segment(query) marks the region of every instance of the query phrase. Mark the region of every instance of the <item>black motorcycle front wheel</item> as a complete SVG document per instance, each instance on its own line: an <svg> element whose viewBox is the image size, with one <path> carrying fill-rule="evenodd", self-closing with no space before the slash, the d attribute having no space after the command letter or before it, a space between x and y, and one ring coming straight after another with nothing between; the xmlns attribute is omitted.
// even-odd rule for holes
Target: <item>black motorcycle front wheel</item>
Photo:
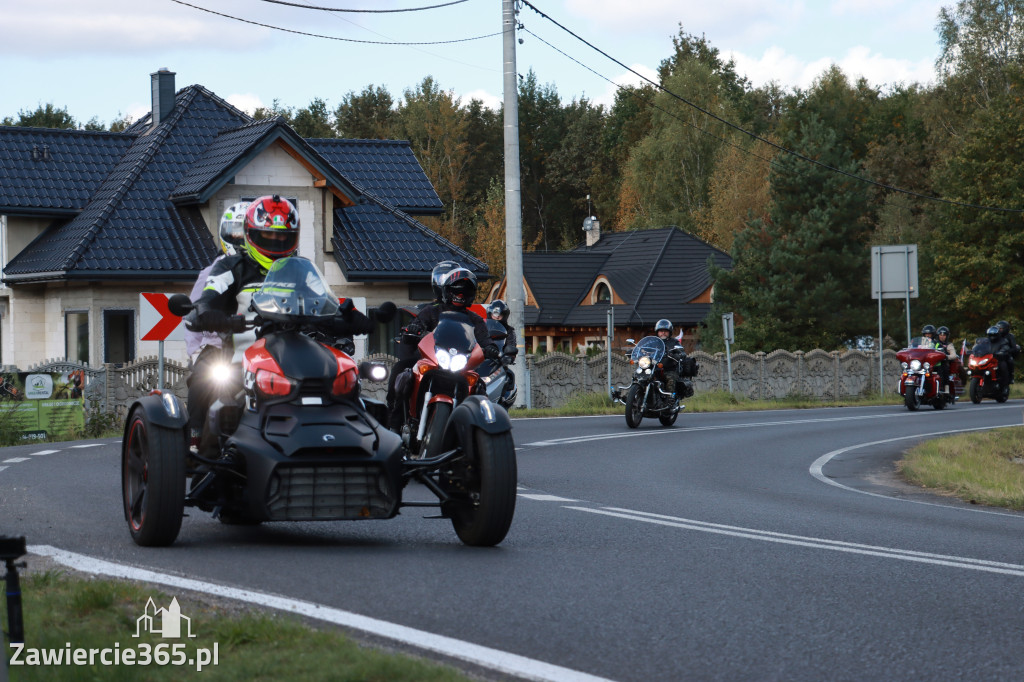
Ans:
<svg viewBox="0 0 1024 682"><path fill-rule="evenodd" d="M450 507L450 516L455 532L464 544L472 546L495 546L504 539L511 525L515 509L517 481L517 468L514 442L510 432L491 434L479 429L474 429L475 451L472 458L457 466L470 500L457 502Z"/></svg>
<svg viewBox="0 0 1024 682"><path fill-rule="evenodd" d="M918 410L921 404L920 398L917 394L917 387L908 385L905 388L904 402L907 409L911 411L915 411Z"/></svg>
<svg viewBox="0 0 1024 682"><path fill-rule="evenodd" d="M629 428L637 428L640 424L644 415L644 389L640 384L634 383L629 388L625 402L626 409L625 414L626 423Z"/></svg>
<svg viewBox="0 0 1024 682"><path fill-rule="evenodd" d="M172 544L179 533L184 513L185 479L184 451L187 444L183 432L164 428L150 424L142 407L137 407L130 415L122 448L122 494L125 517L133 540L140 546L166 546Z"/></svg>
<svg viewBox="0 0 1024 682"><path fill-rule="evenodd" d="M981 379L978 377L971 377L969 392L971 402L975 404L980 404L983 398L983 390L981 386Z"/></svg>

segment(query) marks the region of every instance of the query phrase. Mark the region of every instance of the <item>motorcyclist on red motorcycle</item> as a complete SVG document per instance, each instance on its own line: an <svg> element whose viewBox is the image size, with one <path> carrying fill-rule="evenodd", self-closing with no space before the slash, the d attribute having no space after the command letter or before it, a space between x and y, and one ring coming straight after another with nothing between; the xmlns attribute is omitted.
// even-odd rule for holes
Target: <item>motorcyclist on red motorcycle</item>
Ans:
<svg viewBox="0 0 1024 682"><path fill-rule="evenodd" d="M214 331L222 334L225 363L240 363L242 354L256 339L255 331L240 327L238 315L255 316L249 310L250 301L265 279L267 271L276 260L294 255L297 250L299 237L299 216L292 202L277 195L256 198L246 209L244 224L244 242L238 253L225 256L214 262L195 308L195 318L189 326L193 331ZM200 415L203 420L217 395L234 396L241 391L243 378L240 372L228 371L217 379L209 369L190 377L190 381L200 387L195 393L195 404L188 403L189 413ZM367 317L354 308L351 299L346 299L327 333L340 337L369 333L374 326ZM202 436L198 447L200 454L208 455L215 451L217 443L207 436L210 429L204 424Z"/></svg>
<svg viewBox="0 0 1024 682"><path fill-rule="evenodd" d="M1015 359L1019 354L1021 349L1014 336L1011 332L1009 323L1004 320L999 320L995 326L999 328L1001 337L1006 340L1009 348L1009 354L1007 358L1007 362L1009 375L1009 382L1013 384L1015 371Z"/></svg>
<svg viewBox="0 0 1024 682"><path fill-rule="evenodd" d="M406 328L409 334L421 336L435 329L443 312L458 312L466 315L474 330L474 336L485 357L498 360L502 352L492 341L483 318L469 309L475 299L477 286L476 276L466 268L458 267L440 275L440 285L441 301L425 308ZM410 381L403 381L401 376L395 376L395 390L393 403L390 407L389 428L393 430L400 430L404 419L404 405L408 398L400 387L411 385ZM403 373L412 371L406 368Z"/></svg>
<svg viewBox="0 0 1024 682"><path fill-rule="evenodd" d="M948 388L953 384L950 369L950 362L957 359L958 355L955 347L951 342L949 336L950 333L949 328L943 325L937 328L936 333L936 348L944 352L946 356L946 360L940 363L937 369L940 373L941 381L941 385L940 390L947 391L952 389Z"/></svg>
<svg viewBox="0 0 1024 682"><path fill-rule="evenodd" d="M991 348L992 355L998 360L998 368L997 372L1000 385L1003 389L1004 393L1008 394L1010 377L1009 366L1009 361L1012 350L1007 339L1002 334L998 326L990 326L986 332Z"/></svg>

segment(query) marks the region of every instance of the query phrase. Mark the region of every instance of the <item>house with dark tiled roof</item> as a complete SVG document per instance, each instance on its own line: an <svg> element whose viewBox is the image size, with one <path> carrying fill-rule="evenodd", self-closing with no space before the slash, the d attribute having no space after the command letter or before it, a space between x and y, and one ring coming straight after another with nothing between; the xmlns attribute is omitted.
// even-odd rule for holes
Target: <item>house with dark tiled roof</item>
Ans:
<svg viewBox="0 0 1024 682"><path fill-rule="evenodd" d="M613 309L614 331L613 348L624 346L627 338L637 339L652 334L655 323L663 317L672 321L675 335L682 333L683 344L691 351L695 348L697 328L709 313L713 299L713 289L708 266L709 259L721 268L732 268L732 259L728 254L676 227L601 234L599 225L595 220L584 244L568 252L532 252L523 254L525 344L527 352L560 350L574 353L591 345L605 346L609 309ZM504 279L492 287L487 300L506 299L506 283Z"/></svg>
<svg viewBox="0 0 1024 682"><path fill-rule="evenodd" d="M442 204L406 141L384 140L303 139L282 119L255 120L198 84L175 91L175 73L162 69L151 75L152 111L120 133L11 127L0 127L0 364L26 366L55 357L92 364L121 363L157 352L159 342L140 339L140 296L141 292L188 293L200 270L220 252L216 235L219 217L228 205L267 194L279 194L295 201L301 220L299 254L316 262L338 296L351 297L371 308L389 299L400 305L430 300L429 272L438 260L455 259L485 279L488 266L418 222L417 217L441 214ZM186 361L183 341L166 341L165 356ZM384 329L370 338L386 344L393 335ZM369 352L390 350L386 345L360 348Z"/></svg>

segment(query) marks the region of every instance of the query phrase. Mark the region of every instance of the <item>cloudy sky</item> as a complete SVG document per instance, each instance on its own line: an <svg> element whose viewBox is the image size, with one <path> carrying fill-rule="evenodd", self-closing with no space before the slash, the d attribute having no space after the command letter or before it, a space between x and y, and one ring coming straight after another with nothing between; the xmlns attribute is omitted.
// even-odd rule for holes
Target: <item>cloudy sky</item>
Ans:
<svg viewBox="0 0 1024 682"><path fill-rule="evenodd" d="M164 66L175 72L177 87L198 83L245 110L272 103L301 108L319 96L333 109L348 92L358 92L368 85L385 87L397 98L428 75L466 101L473 96L495 106L502 93L502 0L76 0L4 1L5 37L0 43L0 69L5 85L0 96L0 118L52 102L82 122L94 117L106 123L122 115L137 116L150 108L149 74ZM935 27L940 7L954 5L951 0L529 0L548 19L524 4L520 13L522 43L517 46L517 70L522 75L533 69L541 83L554 86L564 101L582 97L608 104L614 99L615 83L636 83L638 78L555 24L553 20L637 72L652 76L659 62L669 55L680 24L686 33L705 36L757 86L774 80L786 89L807 88L831 63L878 86L932 82L939 49ZM294 5L376 11L372 13L308 10ZM379 11L448 5L420 11L384 12ZM422 45L374 44L414 42Z"/></svg>

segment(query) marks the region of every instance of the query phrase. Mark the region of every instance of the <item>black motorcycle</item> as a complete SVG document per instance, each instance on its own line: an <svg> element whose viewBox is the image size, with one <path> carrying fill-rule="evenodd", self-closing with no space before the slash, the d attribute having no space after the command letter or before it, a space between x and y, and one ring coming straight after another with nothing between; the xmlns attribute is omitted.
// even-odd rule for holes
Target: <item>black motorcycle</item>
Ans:
<svg viewBox="0 0 1024 682"><path fill-rule="evenodd" d="M647 336L636 343L630 355L630 365L634 368L632 382L629 386L618 386L612 398L626 406L625 417L628 428L637 428L644 417L657 417L663 426L673 425L684 406L679 403L679 398L694 395L690 377L680 378L676 391L681 395L665 391L664 362L667 349L663 340L655 336ZM696 375L696 363L685 355L681 348L674 349L671 361L680 363L681 377L687 374ZM635 342L631 339L627 339L630 344Z"/></svg>
<svg viewBox="0 0 1024 682"><path fill-rule="evenodd" d="M133 540L141 546L171 545L179 534L185 505L212 513L226 524L256 524L266 521L305 521L393 519L403 506L437 507L467 545L495 545L504 538L507 521L501 533L474 533L478 517L491 517L493 477L484 435L501 426L507 432L512 426L503 410L481 409L470 400L453 411L444 433L445 448L429 458L410 459L400 437L386 428L386 404L360 396L360 379L384 380L387 369L375 363L356 364L347 352L351 339L332 339L328 332L340 307L318 269L303 257L276 260L251 305L256 320L248 323L242 315L231 318L236 332L251 326L258 338L244 353L244 389L235 396L213 402L206 426L217 443L216 453L189 451L186 409L173 393L156 391L136 401L129 410L122 443L122 493L124 513ZM402 491L410 480L420 481L439 498L437 502L402 502ZM192 302L180 294L170 299L170 310L181 317L191 312Z"/></svg>

